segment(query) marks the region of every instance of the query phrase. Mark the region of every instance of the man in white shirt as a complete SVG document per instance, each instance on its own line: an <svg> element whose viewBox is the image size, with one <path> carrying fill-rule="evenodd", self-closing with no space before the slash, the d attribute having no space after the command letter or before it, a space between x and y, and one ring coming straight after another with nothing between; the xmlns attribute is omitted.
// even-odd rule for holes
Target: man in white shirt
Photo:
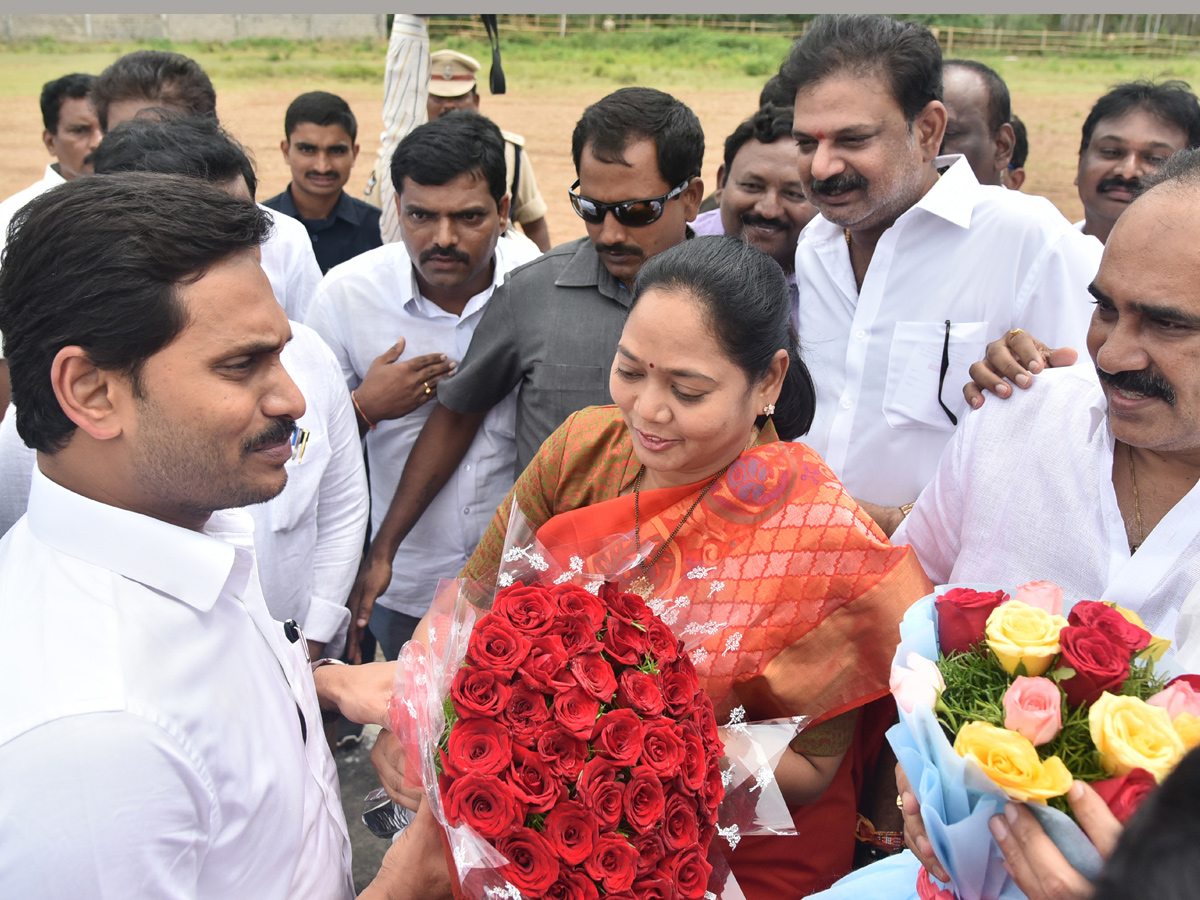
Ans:
<svg viewBox="0 0 1200 900"><path fill-rule="evenodd" d="M307 322L325 339L339 359L366 437L374 530L380 527L408 456L434 404L438 383L465 353L493 291L511 269L538 256L537 248L504 236L509 206L504 178L503 139L497 126L475 113L454 112L413 130L401 141L391 161L403 241L368 251L330 270L320 287ZM394 659L431 602L439 580L455 577L474 549L511 484L515 454L516 397L512 394L488 413L469 452L398 551L390 584L371 612L370 627L388 659ZM351 627L351 654L357 651L356 630Z"/></svg>
<svg viewBox="0 0 1200 900"><path fill-rule="evenodd" d="M263 212L196 179L135 173L79 179L37 198L10 243L11 255L0 270L0 327L8 334L17 430L39 453L27 514L0 542L0 625L13 639L0 667L0 884L19 897L164 897L347 898L353 895L349 847L335 767L319 725L322 709L338 709L362 722L383 719L388 666L309 668L304 648L270 617L259 590L250 518L234 508L268 500L283 488L302 396L279 362L291 331L258 262L257 248L270 227ZM413 897L414 878L402 866L389 869L363 896ZM391 852L420 867L413 843Z"/></svg>
<svg viewBox="0 0 1200 900"><path fill-rule="evenodd" d="M804 230L797 246L796 271L800 297L799 333L818 396L815 424L806 438L888 533L897 525L899 507L912 501L933 475L942 450L967 406L958 388L988 341L1016 326L1043 329L1067 341L1082 341L1090 312L1086 289L1097 268L1101 245L1077 233L1046 199L980 187L964 157L937 157L947 118L941 95L941 53L928 28L878 16L818 17L781 67L781 77L797 91L794 124L800 179L809 198L821 213Z"/></svg>
<svg viewBox="0 0 1200 900"><path fill-rule="evenodd" d="M142 116L161 117L165 112L216 120L215 91L206 73L194 60L177 53L144 49L122 56L103 71L97 80L94 98L100 125L106 133L121 123ZM262 248L262 266L268 277L275 295L292 320L303 321L321 275L307 231L301 222L263 206L275 226Z"/></svg>

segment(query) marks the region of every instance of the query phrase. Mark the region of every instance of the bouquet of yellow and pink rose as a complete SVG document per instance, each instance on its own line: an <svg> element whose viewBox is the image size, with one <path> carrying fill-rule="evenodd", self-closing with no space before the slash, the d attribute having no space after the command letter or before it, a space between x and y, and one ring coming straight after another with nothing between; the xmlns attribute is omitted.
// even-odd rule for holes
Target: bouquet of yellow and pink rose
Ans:
<svg viewBox="0 0 1200 900"><path fill-rule="evenodd" d="M1079 602L1063 617L1061 590L1047 582L1031 582L1012 593L983 586L943 587L913 606L904 619L890 682L902 719L887 735L922 805L922 814L933 848L951 876L951 885L942 888L920 869L913 892L920 897L956 896L962 900L1023 897L1002 867L1002 858L986 823L1010 799L1025 802L1063 852L1085 874L1098 872L1100 857L1071 819L1064 796L1075 778L1090 782L1122 821L1127 820L1143 797L1200 741L1200 677L1185 675L1168 682L1158 662L1170 643L1151 634L1133 612L1100 602Z"/></svg>

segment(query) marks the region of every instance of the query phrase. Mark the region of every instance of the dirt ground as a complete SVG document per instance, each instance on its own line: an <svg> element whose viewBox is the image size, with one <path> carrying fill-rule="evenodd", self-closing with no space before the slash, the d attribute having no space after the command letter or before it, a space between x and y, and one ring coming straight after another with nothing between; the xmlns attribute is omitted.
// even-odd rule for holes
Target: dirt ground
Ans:
<svg viewBox="0 0 1200 900"><path fill-rule="evenodd" d="M253 152L259 175L259 200L280 192L290 179L278 148L282 135L283 114L289 102L300 92L317 88L331 89L347 99L359 120L361 153L347 190L360 197L372 169L379 145L382 85L321 85L272 81L265 87L218 91L218 114L228 129ZM605 89L540 90L536 95L522 94L515 85L506 96L484 96L480 110L504 128L524 135L540 188L549 206L547 221L554 244L584 235L583 223L570 208L565 193L575 177L570 152L570 134L582 109L605 94ZM1073 222L1083 215L1073 183L1081 122L1096 97L1091 94L1020 94L1013 96L1013 108L1029 128L1031 148L1025 191L1046 196ZM7 162L0 170L0 199L40 179L48 158L40 139L42 127L35 97L0 97L0 157ZM722 156L724 138L756 107L755 91L719 90L698 91L678 90L673 92L697 112L707 135L703 175L708 192L715 184L715 175Z"/></svg>

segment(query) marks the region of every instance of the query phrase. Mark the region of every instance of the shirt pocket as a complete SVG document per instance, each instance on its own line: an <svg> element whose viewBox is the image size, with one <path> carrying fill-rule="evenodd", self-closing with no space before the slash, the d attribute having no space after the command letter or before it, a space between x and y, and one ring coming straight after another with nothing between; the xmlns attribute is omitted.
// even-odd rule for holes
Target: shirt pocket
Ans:
<svg viewBox="0 0 1200 900"><path fill-rule="evenodd" d="M293 458L284 465L289 478L282 492L270 501L268 520L272 531L276 533L288 533L298 528L307 520L315 520L321 483L324 473L333 457L327 433L312 427L301 461ZM305 427L305 422L299 421L300 427Z"/></svg>
<svg viewBox="0 0 1200 900"><path fill-rule="evenodd" d="M969 408L961 390L969 379L968 371L971 364L981 359L986 348L987 322L950 323L947 343L947 322L898 322L895 327L888 362L883 409L888 424L893 428L920 428L951 432L956 427L942 407L942 403L960 420ZM944 378L940 372L945 355L949 362Z"/></svg>

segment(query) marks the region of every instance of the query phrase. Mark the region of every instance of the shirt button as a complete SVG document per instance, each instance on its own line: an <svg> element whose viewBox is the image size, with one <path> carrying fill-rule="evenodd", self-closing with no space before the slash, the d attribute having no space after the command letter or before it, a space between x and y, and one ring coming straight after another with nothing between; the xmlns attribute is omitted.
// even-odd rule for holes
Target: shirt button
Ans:
<svg viewBox="0 0 1200 900"><path fill-rule="evenodd" d="M465 507L463 510L464 515L469 514L471 510L470 511L470 507Z"/></svg>
<svg viewBox="0 0 1200 900"><path fill-rule="evenodd" d="M470 471L472 465L468 464L467 463L464 467L465 472L466 471Z"/></svg>
<svg viewBox="0 0 1200 900"><path fill-rule="evenodd" d="M856 338L860 340L864 339L866 336L865 330L859 330L856 334Z"/></svg>
<svg viewBox="0 0 1200 900"><path fill-rule="evenodd" d="M841 404L844 409L850 409L852 405L851 401L848 399L844 399Z"/></svg>

